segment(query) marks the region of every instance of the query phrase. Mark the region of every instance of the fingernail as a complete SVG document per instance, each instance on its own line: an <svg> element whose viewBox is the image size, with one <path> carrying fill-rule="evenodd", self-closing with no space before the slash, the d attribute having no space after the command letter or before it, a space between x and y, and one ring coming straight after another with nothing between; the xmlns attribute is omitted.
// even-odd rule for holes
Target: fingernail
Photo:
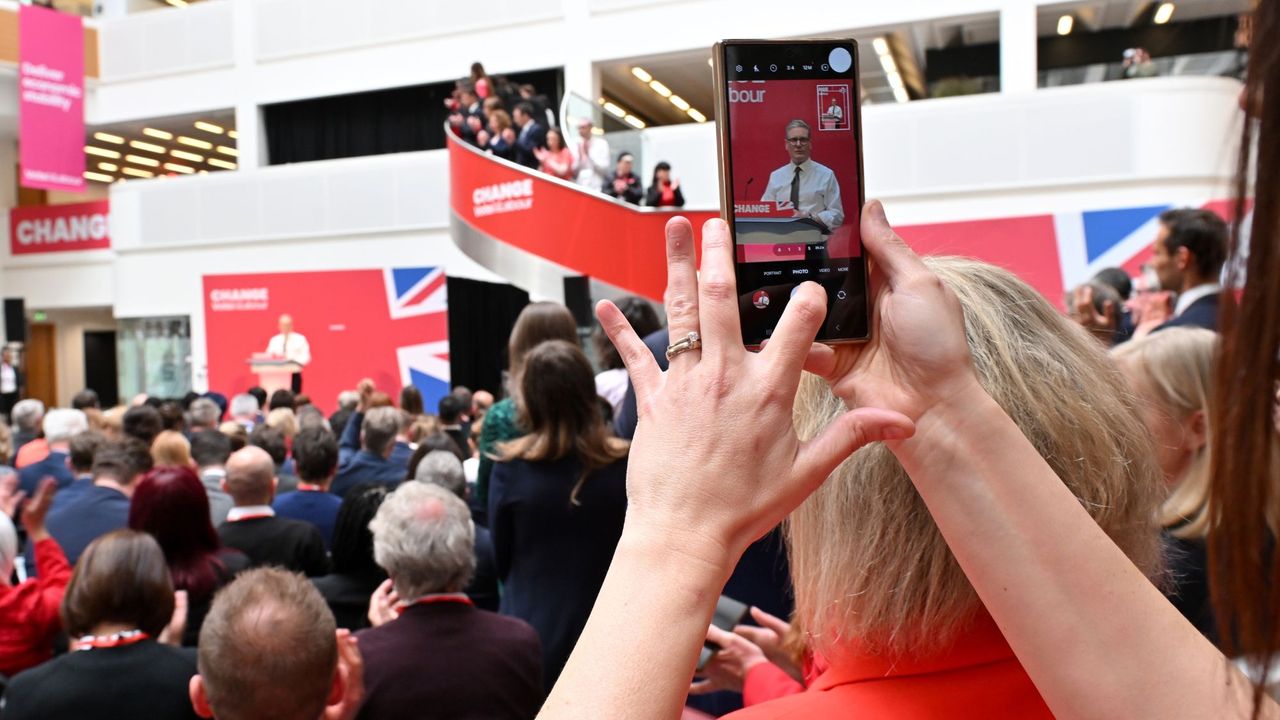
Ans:
<svg viewBox="0 0 1280 720"><path fill-rule="evenodd" d="M883 222L886 224L888 223L887 218L882 203L878 200L873 200L868 203L868 209L873 219Z"/></svg>

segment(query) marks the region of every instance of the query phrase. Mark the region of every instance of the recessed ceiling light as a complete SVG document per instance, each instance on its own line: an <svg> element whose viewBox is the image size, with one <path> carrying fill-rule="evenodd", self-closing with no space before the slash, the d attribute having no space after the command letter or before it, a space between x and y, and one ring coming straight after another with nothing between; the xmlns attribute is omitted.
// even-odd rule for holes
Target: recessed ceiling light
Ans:
<svg viewBox="0 0 1280 720"><path fill-rule="evenodd" d="M227 136L232 139L238 139L238 132L235 130L227 130Z"/></svg>
<svg viewBox="0 0 1280 720"><path fill-rule="evenodd" d="M124 144L125 140L123 137L105 132L94 132L94 138L101 141L116 144Z"/></svg>
<svg viewBox="0 0 1280 720"><path fill-rule="evenodd" d="M1069 35L1073 31L1074 20L1073 16L1069 14L1065 14L1060 17L1057 24L1057 34L1061 36Z"/></svg>
<svg viewBox="0 0 1280 720"><path fill-rule="evenodd" d="M237 170L237 164L217 158L208 158L207 163L212 166L222 168L228 170Z"/></svg>
<svg viewBox="0 0 1280 720"><path fill-rule="evenodd" d="M165 153L166 149L162 146L138 140L133 140L128 144L134 148L154 153L161 154Z"/></svg>
<svg viewBox="0 0 1280 720"><path fill-rule="evenodd" d="M668 98L670 102L682 111L687 111L690 107L689 103L679 96L673 94Z"/></svg>
<svg viewBox="0 0 1280 720"><path fill-rule="evenodd" d="M116 151L94 146L85 146L85 151L87 154L116 159L121 158L121 153Z"/></svg>
<svg viewBox="0 0 1280 720"><path fill-rule="evenodd" d="M101 173L91 171L87 171L82 174L85 179L92 180L97 182L110 183L116 179L113 176Z"/></svg>
<svg viewBox="0 0 1280 720"><path fill-rule="evenodd" d="M151 167L158 167L160 163L158 160L152 158L130 154L125 156L125 161L140 165Z"/></svg>
<svg viewBox="0 0 1280 720"><path fill-rule="evenodd" d="M637 129L642 129L646 126L643 121L633 115L627 114L623 120L628 124Z"/></svg>
<svg viewBox="0 0 1280 720"><path fill-rule="evenodd" d="M621 119L627 115L626 111L622 108L614 103L606 101L603 105L605 110L611 114Z"/></svg>
<svg viewBox="0 0 1280 720"><path fill-rule="evenodd" d="M119 168L117 164L113 163L103 162L99 162L97 165L99 169L110 172L116 172Z"/></svg>
<svg viewBox="0 0 1280 720"><path fill-rule="evenodd" d="M220 153L235 157L239 156L238 155L238 151L236 148L220 145L215 149Z"/></svg>
<svg viewBox="0 0 1280 720"><path fill-rule="evenodd" d="M673 92L666 86L657 80L653 80L648 84L651 88L660 95L664 97L669 97Z"/></svg>
<svg viewBox="0 0 1280 720"><path fill-rule="evenodd" d="M647 83L653 79L651 74L639 67L631 67L631 73L640 80Z"/></svg>
<svg viewBox="0 0 1280 720"><path fill-rule="evenodd" d="M158 129L148 127L142 130L143 134L156 138L166 140L172 140L174 136L173 133Z"/></svg>
<svg viewBox="0 0 1280 720"><path fill-rule="evenodd" d="M701 123L706 121L707 119L705 115L699 111L691 107L687 112L688 115L697 122Z"/></svg>
<svg viewBox="0 0 1280 720"><path fill-rule="evenodd" d="M204 140L183 136L178 136L177 141L181 144L208 150L213 148L213 144Z"/></svg>
<svg viewBox="0 0 1280 720"><path fill-rule="evenodd" d="M1175 4L1171 2L1165 2L1160 4L1155 13L1153 18L1153 22L1160 25L1168 23L1175 11Z"/></svg>
<svg viewBox="0 0 1280 720"><path fill-rule="evenodd" d="M148 171L130 167L125 167L120 171L124 174L142 178L150 178L154 177L154 173Z"/></svg>
<svg viewBox="0 0 1280 720"><path fill-rule="evenodd" d="M195 128L200 130L214 134L223 134L225 131L223 127L215 124L204 121L197 121L193 124Z"/></svg>
<svg viewBox="0 0 1280 720"><path fill-rule="evenodd" d="M169 162L164 164L163 168L176 172L184 174L191 174L195 172L194 168L176 163Z"/></svg>
<svg viewBox="0 0 1280 720"><path fill-rule="evenodd" d="M204 156L198 154L176 149L170 151L171 155L178 158L194 162L204 162Z"/></svg>
<svg viewBox="0 0 1280 720"><path fill-rule="evenodd" d="M890 53L890 47L885 37L878 37L873 40L873 46L877 54L882 56Z"/></svg>

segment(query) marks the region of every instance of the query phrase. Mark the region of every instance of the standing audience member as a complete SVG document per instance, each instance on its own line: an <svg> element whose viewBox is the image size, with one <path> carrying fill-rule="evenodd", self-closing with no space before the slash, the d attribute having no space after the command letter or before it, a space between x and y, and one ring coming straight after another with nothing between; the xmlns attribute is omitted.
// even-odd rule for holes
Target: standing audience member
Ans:
<svg viewBox="0 0 1280 720"><path fill-rule="evenodd" d="M320 531L327 550L331 547L336 519L343 500L328 491L338 465L338 443L332 433L323 428L310 428L299 433L292 444L299 480L296 491L279 495L271 505L278 517L289 518L310 523Z"/></svg>
<svg viewBox="0 0 1280 720"><path fill-rule="evenodd" d="M559 675L589 615L618 543L627 506L626 477L628 443L614 436L599 410L589 361L576 344L548 340L527 353L519 394L530 433L498 447L502 461L494 465L487 508L499 576L503 586L501 612L530 622L541 637L545 687L549 690Z"/></svg>
<svg viewBox="0 0 1280 720"><path fill-rule="evenodd" d="M663 160L655 166L652 182L645 193L645 205L652 207L684 207L685 201L679 183L670 176L671 165Z"/></svg>
<svg viewBox="0 0 1280 720"><path fill-rule="evenodd" d="M309 523L276 516L271 506L276 484L275 467L270 456L261 448L249 446L231 455L226 467L225 489L236 503L226 520L217 530L222 543L246 554L253 566L274 565L313 577L327 574L329 567L324 542L319 530Z"/></svg>
<svg viewBox="0 0 1280 720"><path fill-rule="evenodd" d="M438 403L438 416L441 423L443 432L451 438L465 454L469 449L467 428L463 423L463 413L467 411L468 405L464 404L462 399L452 394L442 396Z"/></svg>
<svg viewBox="0 0 1280 720"><path fill-rule="evenodd" d="M19 499L13 486L6 487L0 494L0 569L0 627L5 629L0 636L0 673L10 677L51 658L54 638L62 627L59 615L59 607L73 571L58 543L47 530L45 519L53 500L57 485L50 479L40 484L35 494L24 506L21 519L30 545L34 547L35 566L39 575L13 585L15 559L18 553L18 536L10 515L14 513Z"/></svg>
<svg viewBox="0 0 1280 720"><path fill-rule="evenodd" d="M477 133L477 139L481 146L489 152L501 158L509 160L513 159L515 151L515 145L518 136L512 126L512 119L506 111L501 109L496 109L489 115L487 129Z"/></svg>
<svg viewBox="0 0 1280 720"><path fill-rule="evenodd" d="M330 429L340 438L349 418L356 410L359 403L359 392L347 390L339 393L337 400L338 408L329 418Z"/></svg>
<svg viewBox="0 0 1280 720"><path fill-rule="evenodd" d="M513 118L517 131L513 159L517 163L536 170L540 166L538 151L546 149L546 141L547 129L543 124L537 121L533 105L525 100L515 105L513 112Z"/></svg>
<svg viewBox="0 0 1280 720"><path fill-rule="evenodd" d="M222 410L214 401L206 397L194 399L187 411L188 421L188 430L191 435L207 430L216 430L221 419Z"/></svg>
<svg viewBox="0 0 1280 720"><path fill-rule="evenodd" d="M625 366L619 353L603 332L603 328L597 325L592 336L601 372L595 375L595 385L598 395L606 400L612 408L614 417L618 416L629 386L629 381ZM646 337L662 327L662 322L656 311L648 301L633 295L619 300L615 303L639 337Z"/></svg>
<svg viewBox="0 0 1280 720"><path fill-rule="evenodd" d="M355 641L344 631L338 630L320 595L301 577L276 569L258 569L246 572L219 595L200 634L198 670L189 687L190 703L201 717L228 720L267 718L274 720L352 720L362 700L362 663Z"/></svg>
<svg viewBox="0 0 1280 720"><path fill-rule="evenodd" d="M157 435L151 446L151 452L155 466L182 467L195 467L190 451L190 442L181 432L174 430L166 430Z"/></svg>
<svg viewBox="0 0 1280 720"><path fill-rule="evenodd" d="M590 119L584 118L577 122L578 138L573 145L575 182L579 185L597 191L604 185L609 168L611 154L608 142L604 137L595 135L593 123Z"/></svg>
<svg viewBox="0 0 1280 720"><path fill-rule="evenodd" d="M607 195L634 205L639 205L644 197L643 186L638 176L633 172L634 156L629 152L624 151L618 156L614 172L609 175L601 186L601 190Z"/></svg>
<svg viewBox="0 0 1280 720"><path fill-rule="evenodd" d="M268 414L272 411L283 408L290 410L294 410L296 396L294 392L286 389L276 389L270 396L267 405L267 410Z"/></svg>
<svg viewBox="0 0 1280 720"><path fill-rule="evenodd" d="M403 386L400 393L400 409L412 416L420 416L424 414L424 403L421 391L413 384Z"/></svg>
<svg viewBox="0 0 1280 720"><path fill-rule="evenodd" d="M264 388L255 386L248 389L246 393L254 397L257 403L256 414L256 420L260 422L262 420L263 412L268 409L268 395Z"/></svg>
<svg viewBox="0 0 1280 720"><path fill-rule="evenodd" d="M180 403L172 401L162 401L157 408L161 417L161 427L162 431L170 431L181 432L185 424L185 411Z"/></svg>
<svg viewBox="0 0 1280 720"><path fill-rule="evenodd" d="M129 527L147 533L156 538L164 553L175 587L186 592L188 599L188 616L182 640L184 645L194 645L214 594L249 564L248 558L235 550L223 547L212 524L206 495L200 482L188 467L153 469L137 484L129 514Z"/></svg>
<svg viewBox="0 0 1280 720"><path fill-rule="evenodd" d="M400 423L388 460L397 467L402 468L407 467L416 447L411 440L411 436L416 417L402 410L399 413Z"/></svg>
<svg viewBox="0 0 1280 720"><path fill-rule="evenodd" d="M41 478L47 476L52 477L57 481L59 489L69 486L75 479L69 466L69 442L72 437L89 429L86 417L82 411L59 408L49 411L42 422L44 438L48 445L49 451L45 458L22 468L19 473L20 489L29 494L33 492Z"/></svg>
<svg viewBox="0 0 1280 720"><path fill-rule="evenodd" d="M376 562L388 571L390 587L371 603L370 614L375 627L356 634L365 663L366 698L360 718L419 718L427 707L434 716L532 720L544 699L537 634L523 621L476 609L462 591L473 571L473 526L465 503L440 486L415 482L404 484L385 500L371 524Z"/></svg>
<svg viewBox="0 0 1280 720"><path fill-rule="evenodd" d="M23 382L22 373L14 362L12 349L5 347L0 352L0 413L7 419L13 419L12 414L14 407L20 400Z"/></svg>
<svg viewBox="0 0 1280 720"><path fill-rule="evenodd" d="M1151 264L1164 290L1178 293L1172 316L1154 329L1159 330L1180 326L1190 326L1216 330L1218 325L1218 298L1221 291L1219 280L1229 244L1229 230L1224 220L1210 210L1182 208L1165 211L1160 216L1160 229L1154 243Z"/></svg>
<svg viewBox="0 0 1280 720"><path fill-rule="evenodd" d="M331 491L341 497L353 486L365 483L381 483L392 489L403 480L406 468L389 459L401 427L401 415L398 409L391 407L376 407L368 409L373 401L374 390L371 382L366 380L361 382L361 398L359 407L349 420L340 441L340 458L338 470Z"/></svg>
<svg viewBox="0 0 1280 720"><path fill-rule="evenodd" d="M47 528L62 548L69 562L75 564L83 552L95 539L112 531L128 527L131 499L141 477L152 469L152 458L144 446L136 440L129 439L116 443L109 443L100 448L93 460L91 485L56 503L47 520Z"/></svg>
<svg viewBox="0 0 1280 720"><path fill-rule="evenodd" d="M362 485L354 487L343 501L336 520L332 548L332 573L312 580L333 613L339 627L355 631L369 626L368 613L371 596L387 578L385 571L374 561L372 535L369 530L369 524L388 494L388 489L382 485Z"/></svg>
<svg viewBox="0 0 1280 720"><path fill-rule="evenodd" d="M123 431L125 435L138 439L149 448L154 439L164 428L164 420L159 410L149 405L139 405L126 411L123 417Z"/></svg>
<svg viewBox="0 0 1280 720"><path fill-rule="evenodd" d="M574 156L565 143L563 135L560 129L552 127L547 130L546 137L546 147L534 150L541 172L563 180L574 180Z"/></svg>
<svg viewBox="0 0 1280 720"><path fill-rule="evenodd" d="M101 409L100 401L98 393L92 389L84 389L76 394L72 399L71 404L72 409L86 411L90 409Z"/></svg>
<svg viewBox="0 0 1280 720"><path fill-rule="evenodd" d="M68 444L68 464L74 477L73 483L59 492L58 503L64 502L78 492L92 485L92 478L94 459L97 452L107 441L103 435L93 430L89 430L78 434L72 437Z"/></svg>
<svg viewBox="0 0 1280 720"><path fill-rule="evenodd" d="M513 394L518 394L526 354L543 341L556 339L574 343L578 341L577 324L571 313L562 305L549 302L535 302L525 307L518 316L509 337L508 350L510 381ZM483 517L487 514L488 483L499 444L519 437L525 433L518 421L519 410L516 398L508 397L494 404L486 415L478 444L480 457L475 496L471 501L479 524L488 526Z"/></svg>
<svg viewBox="0 0 1280 720"><path fill-rule="evenodd" d="M72 638L71 652L15 677L5 693L5 720L88 720L124 718L196 718L186 690L197 669L192 654L164 643L175 608L174 588L159 545L149 535L129 530L118 530L94 541L76 567L60 608L67 632Z"/></svg>
<svg viewBox="0 0 1280 720"><path fill-rule="evenodd" d="M495 399L492 393L486 390L481 389L474 391L472 398L471 415L473 419L480 419L493 406Z"/></svg>
<svg viewBox="0 0 1280 720"><path fill-rule="evenodd" d="M271 410L266 419L266 426L280 431L285 439L286 443L290 442L297 433L299 428L296 412L291 408L280 407Z"/></svg>
<svg viewBox="0 0 1280 720"><path fill-rule="evenodd" d="M191 444L191 452L201 482L205 489L209 501L211 522L215 527L223 522L234 503L231 498L223 489L223 482L226 476L225 465L232 451L231 439L217 430L205 430L194 434Z"/></svg>
<svg viewBox="0 0 1280 720"><path fill-rule="evenodd" d="M499 593L493 543L488 528L476 525L475 530L475 571L464 592L476 606L484 610L497 611L499 607ZM453 493L465 503L468 499L468 488L462 463L451 452L436 450L424 455L414 468L414 480L439 485Z"/></svg>

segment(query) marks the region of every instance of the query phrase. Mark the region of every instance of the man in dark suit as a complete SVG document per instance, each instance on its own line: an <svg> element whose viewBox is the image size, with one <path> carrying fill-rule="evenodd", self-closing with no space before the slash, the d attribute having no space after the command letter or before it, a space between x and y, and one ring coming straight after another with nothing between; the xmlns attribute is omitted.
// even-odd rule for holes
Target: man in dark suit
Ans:
<svg viewBox="0 0 1280 720"><path fill-rule="evenodd" d="M1228 225L1218 215L1208 210L1188 208L1167 210L1159 216L1160 228L1153 245L1152 265L1163 289L1179 293L1172 317L1154 329L1153 332L1171 327L1188 326L1217 330L1218 298L1222 288L1218 283L1228 250Z"/></svg>
<svg viewBox="0 0 1280 720"><path fill-rule="evenodd" d="M230 456L226 466L225 490L236 502L226 520L217 530L223 544L244 553L254 566L274 565L313 577L326 574L330 568L321 532L309 523L277 516L271 505L276 485L275 464L265 450L254 446L247 446Z"/></svg>
<svg viewBox="0 0 1280 720"><path fill-rule="evenodd" d="M69 442L72 437L88 430L87 418L82 411L64 408L50 410L45 416L42 425L49 452L43 459L22 468L19 472L19 487L31 497L42 478L46 476L54 477L60 490L72 484L75 478L69 466Z"/></svg>
<svg viewBox="0 0 1280 720"><path fill-rule="evenodd" d="M341 497L354 486L363 483L383 484L393 489L403 480L407 472L407 466L390 459L402 423L401 411L393 407L382 407L367 409L368 399L373 393L371 384L366 388L362 384L361 401L357 410L349 419L340 442L339 466L330 492Z"/></svg>
<svg viewBox="0 0 1280 720"><path fill-rule="evenodd" d="M342 500L328 491L338 464L338 443L332 432L323 427L308 427L299 432L293 443L293 451L299 478L296 491L281 494L272 505L278 516L307 522L319 529L327 547L331 545L336 519Z"/></svg>
<svg viewBox="0 0 1280 720"><path fill-rule="evenodd" d="M539 168L540 162L536 156L535 149L545 149L547 128L535 119L535 111L531 102L523 101L516 105L513 112L513 120L518 129L513 158L516 162L527 167L535 169Z"/></svg>
<svg viewBox="0 0 1280 720"><path fill-rule="evenodd" d="M393 718L422 717L422 708L430 708L432 716L527 720L534 717L543 701L541 655L537 632L525 622L475 608L462 591L474 569L473 526L466 504L447 489L433 484L414 482L403 485L382 504L370 526L373 535L375 559L387 572L400 599L400 614L376 600L370 617L375 626L356 635L365 664L365 698L360 717Z"/></svg>
<svg viewBox="0 0 1280 720"><path fill-rule="evenodd" d="M469 408L459 396L450 394L442 397L438 403L438 416L445 434L451 437L465 456L470 456L469 433L469 427L463 422L463 415Z"/></svg>

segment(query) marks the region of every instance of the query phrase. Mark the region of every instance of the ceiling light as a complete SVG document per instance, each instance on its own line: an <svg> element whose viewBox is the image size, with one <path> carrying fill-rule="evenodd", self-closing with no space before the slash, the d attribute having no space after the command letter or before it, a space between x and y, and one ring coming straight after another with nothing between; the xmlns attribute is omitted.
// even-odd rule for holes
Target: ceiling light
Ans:
<svg viewBox="0 0 1280 720"><path fill-rule="evenodd" d="M905 85L900 74L894 73L887 76L887 81L891 88L896 90L900 88L905 89Z"/></svg>
<svg viewBox="0 0 1280 720"><path fill-rule="evenodd" d="M206 161L209 165L229 170L237 170L237 164L217 158L210 158Z"/></svg>
<svg viewBox="0 0 1280 720"><path fill-rule="evenodd" d="M194 168L176 163L169 162L164 164L163 168L184 174L191 174L195 172Z"/></svg>
<svg viewBox="0 0 1280 720"><path fill-rule="evenodd" d="M627 114L624 109L612 102L605 101L603 104L604 109L611 114L619 118L624 118Z"/></svg>
<svg viewBox="0 0 1280 720"><path fill-rule="evenodd" d="M910 97L904 86L898 86L893 89L893 91L896 101L900 103L905 103L909 101Z"/></svg>
<svg viewBox="0 0 1280 720"><path fill-rule="evenodd" d="M228 137L232 139L237 139L238 135L237 131L233 130L228 130L227 133Z"/></svg>
<svg viewBox="0 0 1280 720"><path fill-rule="evenodd" d="M883 56L890 53L890 47L885 37L878 37L873 40L873 46L877 54L878 55Z"/></svg>
<svg viewBox="0 0 1280 720"><path fill-rule="evenodd" d="M892 55L884 55L879 58L885 73L889 75L897 74L899 71L898 67Z"/></svg>
<svg viewBox="0 0 1280 720"><path fill-rule="evenodd" d="M146 135L156 138L166 140L173 140L174 134L167 131L151 128L145 128L141 131Z"/></svg>
<svg viewBox="0 0 1280 720"><path fill-rule="evenodd" d="M118 171L119 168L117 164L113 163L103 162L99 162L97 165L99 169L110 172Z"/></svg>
<svg viewBox="0 0 1280 720"><path fill-rule="evenodd" d="M120 171L124 174L142 178L150 178L154 177L154 173L151 172L130 167L125 167Z"/></svg>
<svg viewBox="0 0 1280 720"><path fill-rule="evenodd" d="M639 67L631 67L631 72L635 77L643 82L648 83L653 79L651 74Z"/></svg>
<svg viewBox="0 0 1280 720"><path fill-rule="evenodd" d="M239 156L238 155L238 151L236 148L220 145L216 149L220 153L235 157Z"/></svg>
<svg viewBox="0 0 1280 720"><path fill-rule="evenodd" d="M182 144L207 150L212 149L213 144L207 141L185 136L178 136L177 141Z"/></svg>
<svg viewBox="0 0 1280 720"><path fill-rule="evenodd" d="M85 146L85 152L88 154L115 159L121 158L121 153L116 151L94 146Z"/></svg>
<svg viewBox="0 0 1280 720"><path fill-rule="evenodd" d="M215 124L203 121L197 121L193 124L195 128L200 130L214 134L223 134L225 131L223 127Z"/></svg>
<svg viewBox="0 0 1280 720"><path fill-rule="evenodd" d="M628 124L637 129L642 129L645 127L645 123L641 120L633 115L627 114L623 120Z"/></svg>
<svg viewBox="0 0 1280 720"><path fill-rule="evenodd" d="M196 173L199 175L208 175L209 173L210 172L206 169L201 169Z"/></svg>
<svg viewBox="0 0 1280 720"><path fill-rule="evenodd" d="M594 125L591 129L592 134L594 135L601 136L605 134L603 128Z"/></svg>
<svg viewBox="0 0 1280 720"><path fill-rule="evenodd" d="M1171 2L1165 2L1160 4L1155 13L1153 18L1153 22L1160 25L1168 23L1172 16L1175 10L1175 4Z"/></svg>
<svg viewBox="0 0 1280 720"><path fill-rule="evenodd" d="M700 123L705 122L707 119L705 115L699 111L691 107L687 112L688 115L697 122Z"/></svg>
<svg viewBox="0 0 1280 720"><path fill-rule="evenodd" d="M164 0L171 6L180 8L187 7L189 3L185 0Z"/></svg>
<svg viewBox="0 0 1280 720"><path fill-rule="evenodd" d="M194 162L204 162L204 156L197 154L177 149L169 151L171 155L178 158Z"/></svg>
<svg viewBox="0 0 1280 720"><path fill-rule="evenodd" d="M678 95L672 95L667 99L674 105L682 111L686 111L690 108L690 104Z"/></svg>
<svg viewBox="0 0 1280 720"><path fill-rule="evenodd" d="M162 146L138 140L132 140L129 144L134 148L158 154L164 154L167 149Z"/></svg>
<svg viewBox="0 0 1280 720"><path fill-rule="evenodd" d="M94 132L94 138L101 141L116 144L124 144L125 140L123 137L105 132Z"/></svg>
<svg viewBox="0 0 1280 720"><path fill-rule="evenodd" d="M92 180L98 182L109 183L115 180L113 176L91 171L87 171L82 174L85 179Z"/></svg>
<svg viewBox="0 0 1280 720"><path fill-rule="evenodd" d="M1073 31L1074 20L1073 15L1067 14L1060 17L1057 24L1057 34L1061 36L1069 35Z"/></svg>
<svg viewBox="0 0 1280 720"><path fill-rule="evenodd" d="M125 160L134 164L152 167L156 167L160 164L158 160L151 158L129 154L125 156Z"/></svg>
<svg viewBox="0 0 1280 720"><path fill-rule="evenodd" d="M673 92L666 86L657 80L653 80L648 84L651 88L660 95L664 97L669 97Z"/></svg>

